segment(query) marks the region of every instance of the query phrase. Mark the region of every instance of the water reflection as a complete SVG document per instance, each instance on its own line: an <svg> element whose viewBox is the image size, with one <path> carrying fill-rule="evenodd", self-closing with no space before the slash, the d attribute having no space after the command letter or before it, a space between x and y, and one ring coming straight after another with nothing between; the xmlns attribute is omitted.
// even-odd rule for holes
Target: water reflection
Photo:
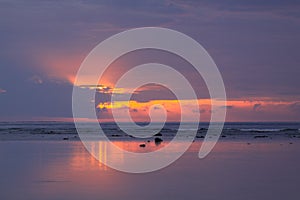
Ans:
<svg viewBox="0 0 300 200"><path fill-rule="evenodd" d="M70 164L69 162L71 168L77 170L84 170L83 166L89 166L93 168L97 168L101 170L108 170L108 167L102 163L107 163L108 158L112 162L120 164L120 165L124 163L124 154L116 151L113 149L109 148L108 142L104 141L90 141L86 143L91 151L91 154L84 148L82 144L78 142L73 142L75 143L71 146L70 153L71 157L70 158ZM154 151L161 148L167 144L166 142L163 142L158 145L153 142L128 141L127 141L112 141L113 144L118 147L127 151L139 153L145 153L149 152ZM178 146L174 146L174 153L176 150ZM145 147L141 147L141 143L145 145ZM98 161L101 160L102 162Z"/></svg>
<svg viewBox="0 0 300 200"><path fill-rule="evenodd" d="M105 166L87 152L80 141L39 141L35 142L29 141L27 142L1 142L0 149L0 199L79 199L184 199L193 199L205 196L209 199L222 199L222 197L240 197L239 187L245 188L244 192L251 194L260 186L261 196L266 195L272 190L277 199L282 199L282 194L290 194L286 198L298 196L297 187L300 182L298 174L299 168L299 141L290 145L290 141L256 142L252 141L250 145L246 142L219 142L211 154L207 158L200 160L197 156L200 144L196 141L185 155L168 168L152 173L135 175L122 173ZM113 159L122 163L122 155L108 154L107 143L99 141L90 144L94 152L104 160ZM148 148L155 147L155 143L151 143L144 148L140 148L140 142L113 141L118 145L129 148L135 151L143 152Z"/></svg>
<svg viewBox="0 0 300 200"><path fill-rule="evenodd" d="M82 166L90 166L90 167L99 169L103 170L107 170L107 166L100 162L95 158L89 154L85 148L81 145L76 144L73 149L71 149L70 165L71 169L80 170L84 170L86 169ZM106 143L107 142L91 142L91 148L94 155L98 155L100 159L105 161L107 160Z"/></svg>

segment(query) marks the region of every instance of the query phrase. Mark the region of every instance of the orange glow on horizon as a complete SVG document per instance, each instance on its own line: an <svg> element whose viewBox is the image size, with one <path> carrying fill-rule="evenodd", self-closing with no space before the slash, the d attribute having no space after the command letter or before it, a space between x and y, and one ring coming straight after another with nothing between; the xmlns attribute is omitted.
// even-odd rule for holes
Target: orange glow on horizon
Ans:
<svg viewBox="0 0 300 200"><path fill-rule="evenodd" d="M299 114L293 106L294 104L297 109L300 104L300 100L280 100L279 97L242 97L244 98L233 99L229 99L226 101L227 109L227 116L226 121L279 121L300 120ZM172 120L179 120L177 116L181 114L186 115L193 115L193 112L189 108L189 100L180 100L183 106L182 112L178 105L178 100L162 99L164 100L153 100L146 102L139 102L135 101L125 102L101 103L94 106L99 109L106 109L109 114L112 108L120 109L129 108L131 116L137 121L147 121L149 118L149 108L153 105L158 104L163 106ZM37 52L36 60L41 68L38 70L43 70L49 77L53 77L67 81L73 85L75 84L77 71L85 55L78 54L74 55L63 55L44 52L42 56L41 53ZM82 78L81 83L77 82L75 86L91 89L95 89L98 91L109 94L113 92L117 94L128 94L131 89L127 88L114 88L114 81L123 73L121 63L118 63L119 70L111 69L99 80L98 84L91 85L88 76ZM199 99L198 101L201 118L201 121L209 121L211 114L211 99ZM72 122L74 118L64 118L58 117L56 118L39 118L36 120L68 121ZM110 117L103 116L105 117L101 121L110 122L114 120ZM85 119L83 118L78 120L86 122L94 122L94 119ZM137 93L150 88L140 88L135 91Z"/></svg>

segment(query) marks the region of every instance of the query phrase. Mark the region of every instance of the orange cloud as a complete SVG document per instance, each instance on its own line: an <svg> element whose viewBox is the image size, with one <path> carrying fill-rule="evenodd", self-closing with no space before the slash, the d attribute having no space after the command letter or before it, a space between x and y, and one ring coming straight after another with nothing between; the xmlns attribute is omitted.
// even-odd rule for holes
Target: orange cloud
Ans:
<svg viewBox="0 0 300 200"><path fill-rule="evenodd" d="M227 100L227 116L226 121L260 121L264 120L271 121L288 121L292 119L299 119L299 114L297 108L300 112L300 103L296 101L261 101ZM113 108L120 111L116 113L122 116L122 112L126 109L128 109L133 120L136 121L149 121L149 111L152 106L157 104L162 105L167 112L168 117L168 121L180 121L180 115L189 115L193 119L194 114L196 118L196 116L190 108L189 105L191 100L180 100L183 108L180 108L178 100L155 100L147 102L141 102L133 101L127 102L101 103L96 106L99 108L106 108L108 113L111 112L112 107ZM201 121L210 121L212 100L210 99L199 99L198 101L200 113L200 117ZM113 121L111 115L105 121ZM124 115L124 121L126 121L126 115Z"/></svg>

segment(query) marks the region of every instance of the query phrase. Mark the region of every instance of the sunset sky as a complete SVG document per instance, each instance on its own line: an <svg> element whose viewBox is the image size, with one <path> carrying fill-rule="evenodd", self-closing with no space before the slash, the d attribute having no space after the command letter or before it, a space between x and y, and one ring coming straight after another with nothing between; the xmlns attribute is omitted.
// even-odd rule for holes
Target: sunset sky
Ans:
<svg viewBox="0 0 300 200"><path fill-rule="evenodd" d="M84 58L98 43L115 34L128 29L148 26L170 28L181 32L193 38L204 47L215 61L223 77L227 95L227 121L300 121L300 89L299 85L300 65L300 2L276 0L268 1L253 0L241 1L236 0L186 1L157 0L153 1L134 0L130 1L92 1L75 1L0 0L0 121L33 120L71 120L72 90L75 76ZM99 83L99 93L103 99L96 100L96 109L100 118L110 122L110 111L111 105L107 102L110 96L110 91L119 77L133 66L154 61L171 66L188 77L199 98L200 110L203 121L208 121L210 116L210 98L200 75L196 75L189 64L172 54L155 50L130 53L115 61L109 68ZM120 102L114 106L121 109L129 107L132 117L138 121L148 120L148 110L151 105L164 104L170 121L178 121L180 110L173 94L168 89L155 85L148 85L140 88L133 96L130 105ZM182 110L182 114L193 115L190 111ZM126 92L126 88L119 88L120 93ZM184 100L187 106L189 100ZM84 89L92 87L88 85Z"/></svg>

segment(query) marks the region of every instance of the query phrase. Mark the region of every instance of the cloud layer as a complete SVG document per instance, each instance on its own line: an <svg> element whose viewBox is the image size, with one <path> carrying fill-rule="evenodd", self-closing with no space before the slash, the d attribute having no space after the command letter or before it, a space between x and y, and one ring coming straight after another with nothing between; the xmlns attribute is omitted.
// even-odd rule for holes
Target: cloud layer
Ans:
<svg viewBox="0 0 300 200"><path fill-rule="evenodd" d="M251 0L247 1L230 0L196 1L167 0L145 1L96 1L92 0L84 1L42 1L30 0L25 2L17 0L5 0L0 2L0 87L0 120L8 120L38 118L68 118L72 116L71 109L71 101L72 83L80 64L87 54L100 42L110 36L126 29L147 26L156 26L170 28L180 31L192 37L205 47L217 64L223 76L229 99L233 103L228 112L228 120L248 121L255 120L288 120L292 121L299 120L300 112L299 108L300 96L299 82L300 62L299 52L300 46L300 3L296 1L282 1L278 0L266 1ZM119 60L114 65L111 74L107 74L107 79L112 80L118 76L119 69L126 70L128 66L139 63L148 62L155 58L175 67L190 77L201 98L208 98L207 90L198 77L193 77L193 72L187 64L169 55L152 52L151 56L139 52ZM169 99L168 94L164 93L156 99ZM143 95L154 96L153 91L147 90ZM141 96L135 96L136 100L142 102ZM238 105L246 101L244 107ZM210 113L205 108L203 113Z"/></svg>

